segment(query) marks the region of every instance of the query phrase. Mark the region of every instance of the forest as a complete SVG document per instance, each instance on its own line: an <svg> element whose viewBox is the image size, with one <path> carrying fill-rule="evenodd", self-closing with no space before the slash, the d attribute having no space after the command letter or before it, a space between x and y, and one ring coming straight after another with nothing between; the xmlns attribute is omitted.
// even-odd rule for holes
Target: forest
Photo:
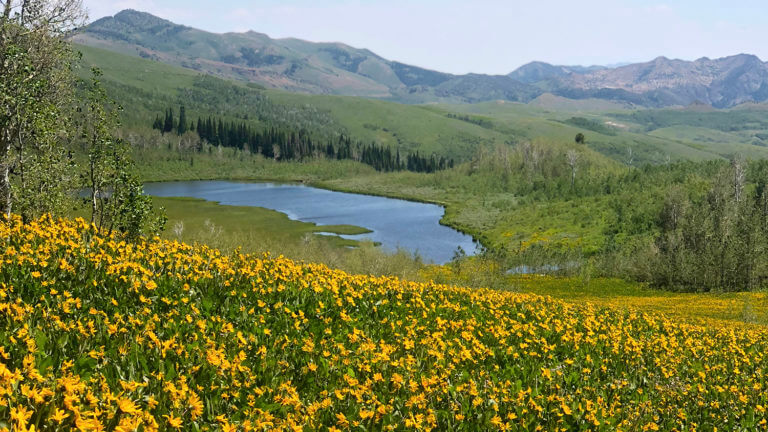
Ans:
<svg viewBox="0 0 768 432"><path fill-rule="evenodd" d="M225 121L221 118L209 117L205 119L199 117L196 122L187 120L185 105L179 108L179 117L175 117L173 108L166 109L164 116L157 116L152 124L152 129L165 133L175 133L180 136L188 132L196 133L200 144L204 142L212 145L243 150L279 161L300 161L320 157L339 160L355 160L368 165L379 171L387 172L407 170L414 172L430 173L454 167L454 161L441 156L421 156L418 151L401 156L399 149L392 151L390 147L384 147L371 143L366 145L360 141L355 141L341 132L335 142L329 138L324 145L316 134L304 129L299 130L273 127L266 127L261 130L254 129L247 121L247 116L242 122ZM202 144L195 149L201 152Z"/></svg>

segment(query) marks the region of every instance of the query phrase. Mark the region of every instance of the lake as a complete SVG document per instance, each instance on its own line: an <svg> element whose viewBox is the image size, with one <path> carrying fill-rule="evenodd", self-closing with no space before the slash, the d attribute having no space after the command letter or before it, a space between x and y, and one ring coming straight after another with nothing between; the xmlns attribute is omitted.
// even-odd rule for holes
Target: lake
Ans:
<svg viewBox="0 0 768 432"><path fill-rule="evenodd" d="M373 232L357 235L341 235L345 238L357 240L367 239L379 243L388 251L394 251L400 248L419 255L427 262L443 264L451 260L460 246L468 256L478 253L478 246L470 236L438 223L444 214L444 208L437 205L367 195L337 192L297 184L249 183L222 181L191 181L181 182L147 183L144 188L147 194L162 197L191 197L217 202L223 205L264 207L287 214L291 219L323 225L354 225L366 228Z"/></svg>

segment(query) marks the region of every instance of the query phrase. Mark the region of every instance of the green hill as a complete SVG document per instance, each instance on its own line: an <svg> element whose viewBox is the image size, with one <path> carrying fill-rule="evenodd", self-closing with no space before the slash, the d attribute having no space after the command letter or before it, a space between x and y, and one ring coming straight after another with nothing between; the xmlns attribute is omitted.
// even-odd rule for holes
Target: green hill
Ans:
<svg viewBox="0 0 768 432"><path fill-rule="evenodd" d="M548 109L500 101L475 104L437 105L434 109L482 116L511 129L517 136L528 139L545 138L562 141L571 139L580 131L587 136L587 146L620 162L628 163L630 159L629 149L632 149L633 164L638 165L645 163L664 163L668 160L700 160L729 158L738 153L751 158L768 158L768 119L759 105L728 110L714 110L704 113L685 110L607 110L603 107L595 108L585 104L575 113L571 105L562 110ZM692 134L691 127L696 127L696 132Z"/></svg>
<svg viewBox="0 0 768 432"><path fill-rule="evenodd" d="M101 49L78 45L77 49L83 53L83 64L80 73L86 77L91 66L97 66L104 71L104 81L112 96L123 105L125 122L129 126L150 125L152 119L170 106L185 104L189 118L200 116L219 115L235 119L249 118L255 123L279 123L331 132L345 132L360 140L403 149L432 153L465 160L473 155L478 146L502 144L513 139L509 134L452 118L422 107L355 97L298 94L274 90L266 90L257 86L207 77L190 70Z"/></svg>
<svg viewBox="0 0 768 432"><path fill-rule="evenodd" d="M360 140L407 150L435 153L465 161L474 156L479 147L534 140L569 143L579 131L587 136L587 146L595 151L624 164L663 163L676 160L701 160L727 158L739 153L752 158L768 157L768 121L759 105L707 112L679 110L599 111L606 106L582 104L576 112L571 106L558 110L502 101L467 104L407 105L379 100L346 96L312 95L265 89L251 84L208 77L192 70L101 49L78 45L85 66L99 66L105 73L104 80L113 97L125 107L124 118L128 126L148 125L150 120L170 106L185 104L190 118L215 114L234 119L248 118L255 123L275 123L307 128L329 134L345 132ZM85 76L89 67L84 67L80 72Z"/></svg>

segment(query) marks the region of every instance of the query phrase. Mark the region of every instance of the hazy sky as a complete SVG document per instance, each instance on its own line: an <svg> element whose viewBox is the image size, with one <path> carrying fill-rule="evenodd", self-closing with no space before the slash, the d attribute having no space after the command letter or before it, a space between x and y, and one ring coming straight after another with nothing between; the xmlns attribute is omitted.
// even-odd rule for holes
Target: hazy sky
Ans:
<svg viewBox="0 0 768 432"><path fill-rule="evenodd" d="M386 58L446 72L461 73L470 72L504 74L529 61L538 60L558 64L607 64L650 60L660 55L690 60L705 56L713 58L742 53L755 54L768 61L768 0L674 0L660 1L622 0L264 0L84 0L92 20L129 8L146 11L178 23L214 32L255 30L273 37L295 37L312 41L337 41L361 48L367 48Z"/></svg>

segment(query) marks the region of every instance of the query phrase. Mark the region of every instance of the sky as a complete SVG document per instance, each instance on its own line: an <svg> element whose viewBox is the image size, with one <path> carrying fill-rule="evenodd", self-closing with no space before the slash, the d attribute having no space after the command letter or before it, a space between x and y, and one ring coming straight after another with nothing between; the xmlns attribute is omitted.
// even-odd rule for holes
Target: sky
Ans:
<svg viewBox="0 0 768 432"><path fill-rule="evenodd" d="M130 8L151 13L174 22L216 33L253 30L275 38L292 37L318 42L342 42L358 48L367 48L385 58L440 71L460 74L469 73L506 74L531 60L566 65L607 65L619 63L648 61L659 56L692 60L702 57L715 58L742 53L755 54L766 62L768 55L768 0L669 0L665 1L629 0L246 0L83 0L92 20Z"/></svg>

